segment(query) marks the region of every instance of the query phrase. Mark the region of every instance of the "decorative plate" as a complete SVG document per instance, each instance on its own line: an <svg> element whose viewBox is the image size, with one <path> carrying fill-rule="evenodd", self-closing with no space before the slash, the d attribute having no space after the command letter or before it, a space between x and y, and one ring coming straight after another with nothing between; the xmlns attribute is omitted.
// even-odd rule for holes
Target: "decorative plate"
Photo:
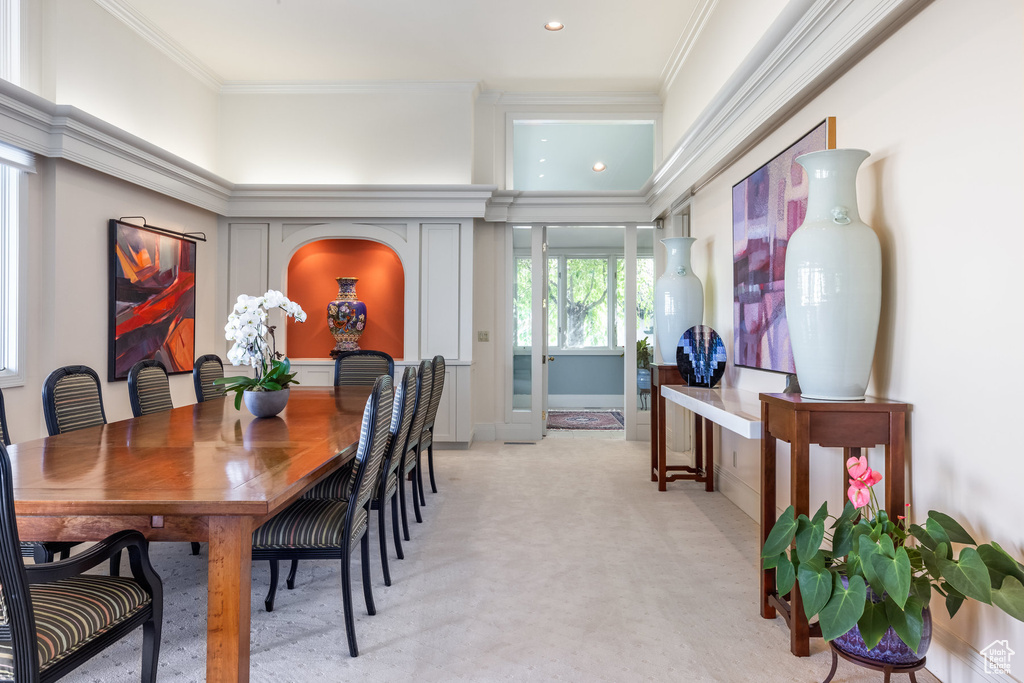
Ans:
<svg viewBox="0 0 1024 683"><path fill-rule="evenodd" d="M713 387L719 382L725 371L727 358L724 342L715 330L705 325L696 325L685 331L679 340L676 354L677 366L680 373L689 386Z"/></svg>

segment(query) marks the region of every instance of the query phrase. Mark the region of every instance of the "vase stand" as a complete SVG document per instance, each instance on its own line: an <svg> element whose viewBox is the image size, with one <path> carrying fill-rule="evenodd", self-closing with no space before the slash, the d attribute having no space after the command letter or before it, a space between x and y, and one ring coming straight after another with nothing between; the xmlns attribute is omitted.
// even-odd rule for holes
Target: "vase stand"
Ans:
<svg viewBox="0 0 1024 683"><path fill-rule="evenodd" d="M876 671L882 671L884 675L883 683L889 683L891 675L895 673L909 673L910 683L917 683L915 672L925 667L926 663L926 656L916 662L907 664L889 664L847 653L842 651L830 642L830 648L832 656L832 668L823 683L830 683L837 671L839 657L865 668Z"/></svg>

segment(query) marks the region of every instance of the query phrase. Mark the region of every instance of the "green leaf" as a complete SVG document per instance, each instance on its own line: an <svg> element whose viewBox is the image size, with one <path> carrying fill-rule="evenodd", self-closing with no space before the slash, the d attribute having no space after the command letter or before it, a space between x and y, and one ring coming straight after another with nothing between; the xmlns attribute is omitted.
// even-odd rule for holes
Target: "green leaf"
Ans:
<svg viewBox="0 0 1024 683"><path fill-rule="evenodd" d="M820 524L824 525L824 523L828 517L827 502L826 500L820 507L811 520L812 523L816 524Z"/></svg>
<svg viewBox="0 0 1024 683"><path fill-rule="evenodd" d="M832 592L832 574L825 565L824 554L820 551L809 560L802 562L797 571L797 577L804 610L808 620L812 619L828 602Z"/></svg>
<svg viewBox="0 0 1024 683"><path fill-rule="evenodd" d="M908 599L911 583L911 572L909 559L905 549L901 547L896 550L894 559L881 554L876 554L871 559L872 568L889 597L902 609Z"/></svg>
<svg viewBox="0 0 1024 683"><path fill-rule="evenodd" d="M801 515L798 522L798 529L795 536L796 540L796 547L797 555L801 562L814 557L819 550L823 540L825 531L824 524L824 519L814 522L808 519L805 515Z"/></svg>
<svg viewBox="0 0 1024 683"><path fill-rule="evenodd" d="M787 549L793 541L797 527L797 521L794 515L794 508L791 504L781 515L769 534L762 549L761 558L777 555Z"/></svg>
<svg viewBox="0 0 1024 683"><path fill-rule="evenodd" d="M237 391L234 402L236 410L240 410L243 395L242 391Z"/></svg>
<svg viewBox="0 0 1024 683"><path fill-rule="evenodd" d="M947 550L945 554L938 552L938 547L936 547L936 555L948 559L952 559L952 545L948 535L942 527L936 520L929 518L926 522L926 530L938 545L945 544Z"/></svg>
<svg viewBox="0 0 1024 683"><path fill-rule="evenodd" d="M858 513L857 508L855 508L851 502L847 501L841 514L832 525L832 528L837 528L842 522L849 522L852 524Z"/></svg>
<svg viewBox="0 0 1024 683"><path fill-rule="evenodd" d="M919 551L923 561L925 569L929 575L937 579L942 575L938 564L938 560L935 553L926 548L922 547Z"/></svg>
<svg viewBox="0 0 1024 683"><path fill-rule="evenodd" d="M926 548L932 551L936 549L938 543L922 526L913 523L909 528L910 533Z"/></svg>
<svg viewBox="0 0 1024 683"><path fill-rule="evenodd" d="M965 600L965 598L960 595L948 594L945 599L946 607L950 618L953 618Z"/></svg>
<svg viewBox="0 0 1024 683"><path fill-rule="evenodd" d="M834 527L832 543L832 553L833 557L843 557L849 554L853 546L853 524L847 520Z"/></svg>
<svg viewBox="0 0 1024 683"><path fill-rule="evenodd" d="M1005 576L1015 576L1020 582L1024 582L1024 570L1019 563L1008 554L996 543L979 545L977 551L988 568L993 588L999 587L1003 582Z"/></svg>
<svg viewBox="0 0 1024 683"><path fill-rule="evenodd" d="M791 561L783 552L779 558L776 570L776 580L778 595L781 597L786 595L792 590L796 577L796 569Z"/></svg>
<svg viewBox="0 0 1024 683"><path fill-rule="evenodd" d="M988 569L977 550L967 547L962 550L957 561L948 560L939 556L938 561L942 576L946 581L958 591L967 597L975 599L991 605L991 584Z"/></svg>
<svg viewBox="0 0 1024 683"><path fill-rule="evenodd" d="M946 533L950 541L960 543L976 545L976 542L962 526L946 514L933 510L929 511L929 520L934 519Z"/></svg>
<svg viewBox="0 0 1024 683"><path fill-rule="evenodd" d="M262 383L265 389L271 391L278 391L282 389L282 386L274 381L266 380Z"/></svg>
<svg viewBox="0 0 1024 683"><path fill-rule="evenodd" d="M839 575L834 575L832 594L827 604L819 613L819 621L824 639L830 641L846 633L855 626L862 615L865 608L866 594L866 586L864 580L859 576L849 576L849 588L844 588Z"/></svg>
<svg viewBox="0 0 1024 683"><path fill-rule="evenodd" d="M1011 616L1021 621L1024 621L1024 585L1015 576L1009 575L1003 580L1002 586L992 592L992 602L1001 609Z"/></svg>
<svg viewBox="0 0 1024 683"><path fill-rule="evenodd" d="M901 640L916 653L920 645L923 627L922 604L914 598L907 599L905 607L901 607L887 596L884 602L887 617L892 627Z"/></svg>
<svg viewBox="0 0 1024 683"><path fill-rule="evenodd" d="M781 560L786 559L786 555L784 552L776 556L772 557L764 558L762 564L763 569L772 569L777 567Z"/></svg>
<svg viewBox="0 0 1024 683"><path fill-rule="evenodd" d="M895 546L891 537L887 535L884 535L879 538L879 548L882 554L891 559L895 557L895 553L896 551Z"/></svg>
<svg viewBox="0 0 1024 683"><path fill-rule="evenodd" d="M857 623L866 646L869 650L875 648L890 626L886 613L885 603L878 603L866 602L863 614Z"/></svg>
<svg viewBox="0 0 1024 683"><path fill-rule="evenodd" d="M880 596L884 591L884 587L873 562L873 558L877 556L884 558L878 544L873 541L870 536L860 536L859 543L857 552L860 560L860 568L863 573L866 580L876 594Z"/></svg>

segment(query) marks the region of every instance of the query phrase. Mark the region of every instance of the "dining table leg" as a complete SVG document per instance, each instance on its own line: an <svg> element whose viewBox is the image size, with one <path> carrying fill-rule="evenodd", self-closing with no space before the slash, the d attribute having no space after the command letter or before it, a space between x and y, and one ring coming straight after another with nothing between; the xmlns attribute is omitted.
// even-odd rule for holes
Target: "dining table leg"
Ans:
<svg viewBox="0 0 1024 683"><path fill-rule="evenodd" d="M210 517L209 522L209 556L207 636L207 683L245 683L249 681L251 575L252 549L252 522L248 517Z"/></svg>

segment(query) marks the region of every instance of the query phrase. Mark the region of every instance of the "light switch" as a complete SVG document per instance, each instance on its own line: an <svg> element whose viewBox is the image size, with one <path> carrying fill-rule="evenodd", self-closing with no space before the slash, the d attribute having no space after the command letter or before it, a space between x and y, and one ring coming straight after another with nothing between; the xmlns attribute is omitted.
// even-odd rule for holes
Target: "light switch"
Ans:
<svg viewBox="0 0 1024 683"><path fill-rule="evenodd" d="M489 331L478 331L478 342L489 342Z"/></svg>

